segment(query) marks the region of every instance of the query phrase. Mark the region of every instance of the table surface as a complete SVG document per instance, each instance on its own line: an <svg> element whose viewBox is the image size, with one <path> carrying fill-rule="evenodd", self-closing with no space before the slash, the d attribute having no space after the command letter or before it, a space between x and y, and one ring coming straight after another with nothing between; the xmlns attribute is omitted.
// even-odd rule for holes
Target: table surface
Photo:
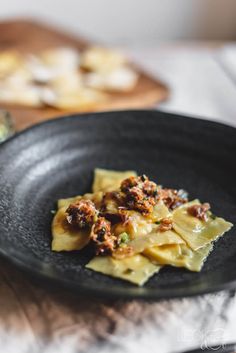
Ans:
<svg viewBox="0 0 236 353"><path fill-rule="evenodd" d="M173 353L192 348L196 346L209 347L220 342L235 341L236 297L234 291L189 298L157 302L133 301L125 302L121 300L111 301L76 297L66 291L49 289L44 288L1 259L0 274L0 351L6 353L80 353L85 352L118 353L123 352L132 353L142 352ZM203 43L187 43L171 45L160 45L154 48L134 48L127 50L130 56L139 63L151 73L159 77L170 86L172 94L169 100L162 104L159 108L166 111L178 112L188 115L221 121L236 126L236 84L219 59L222 48L217 45L207 45Z"/></svg>

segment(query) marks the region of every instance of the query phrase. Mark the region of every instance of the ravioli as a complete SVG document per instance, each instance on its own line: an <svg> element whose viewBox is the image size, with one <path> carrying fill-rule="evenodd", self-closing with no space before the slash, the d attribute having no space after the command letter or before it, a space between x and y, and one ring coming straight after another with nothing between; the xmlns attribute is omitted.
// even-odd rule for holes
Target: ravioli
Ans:
<svg viewBox="0 0 236 353"><path fill-rule="evenodd" d="M142 286L147 280L161 269L161 266L154 264L147 258L140 254L120 260L115 259L109 256L98 256L92 259L86 266L86 268L114 277L126 280L140 286Z"/></svg>
<svg viewBox="0 0 236 353"><path fill-rule="evenodd" d="M118 223L118 224L114 226L114 230L113 230L116 235L118 235L124 232L128 233L132 240L133 239L137 237L137 236L146 235L152 232L153 228L153 223L145 217L140 214L140 213L133 211L127 211L127 216L128 214L129 221L125 223Z"/></svg>
<svg viewBox="0 0 236 353"><path fill-rule="evenodd" d="M233 224L224 220L223 218L217 217L212 218L210 214L206 222L199 219L188 214L187 209L189 207L196 204L200 204L199 200L195 200L187 203L173 211L173 227L176 232L183 238L192 250L197 250L203 247L213 241L217 240L221 236L233 226Z"/></svg>
<svg viewBox="0 0 236 353"><path fill-rule="evenodd" d="M67 207L61 207L58 211L54 217L52 224L52 250L57 252L62 251L66 251L79 250L88 244L89 240L89 230L81 230L69 228L66 222L66 214L65 212Z"/></svg>
<svg viewBox="0 0 236 353"><path fill-rule="evenodd" d="M212 249L215 241L234 225L222 218L213 216L209 210L197 200L189 202L185 199L180 199L179 190L165 189L161 192L162 187L151 181L144 175L138 177L135 171L118 171L99 169L94 170L94 180L91 193L58 200L58 210L54 217L52 224L52 251L64 251L79 250L85 247L88 243L92 245L97 255L86 265L88 269L128 281L141 287L152 276L160 271L163 266L168 265L185 268L191 271L199 272ZM200 205L191 209L203 212L203 217L198 213L191 215L187 208L194 205ZM120 190L121 181L132 176L136 177L126 181L127 187ZM71 218L68 224L67 214ZM206 221L200 219L205 217ZM84 202L88 200L93 202Z"/></svg>
<svg viewBox="0 0 236 353"><path fill-rule="evenodd" d="M131 176L137 176L137 173L134 171L118 171L108 170L97 168L94 172L94 179L92 187L92 191L95 192L101 191L105 192L109 191L113 191L119 188L122 181L127 178Z"/></svg>
<svg viewBox="0 0 236 353"><path fill-rule="evenodd" d="M172 244L168 245L153 247L145 250L143 253L146 256L151 260L163 265L169 265L177 267L184 267L189 270L199 272L201 269L206 259L213 248L213 244L209 244L200 249L196 251L192 251L186 244Z"/></svg>
<svg viewBox="0 0 236 353"><path fill-rule="evenodd" d="M168 209L163 202L164 201L160 201L154 206L153 211L149 217L154 223L161 220L163 218L167 218L172 216L171 212Z"/></svg>
<svg viewBox="0 0 236 353"><path fill-rule="evenodd" d="M170 244L185 244L184 240L175 232L171 230L163 232L158 232L158 231L154 229L150 234L139 236L127 243L127 245L131 247L134 251L134 253L141 253L146 249L151 248L156 246L160 246Z"/></svg>
<svg viewBox="0 0 236 353"><path fill-rule="evenodd" d="M172 216L168 209L163 202L159 202L154 208L153 212L147 217L144 216L138 212L134 211L127 210L126 213L129 219L129 222L116 224L113 230L116 235L118 235L124 232L128 233L131 239L144 235L148 235L154 231L157 227L155 223L164 218Z"/></svg>
<svg viewBox="0 0 236 353"><path fill-rule="evenodd" d="M70 207L68 206L72 203L75 203L83 198L84 199L88 200L92 200L95 204L95 205L99 206L102 200L103 194L102 192L97 192L95 193L87 193L82 196L80 195L64 199L59 199L58 202L58 209L62 207Z"/></svg>

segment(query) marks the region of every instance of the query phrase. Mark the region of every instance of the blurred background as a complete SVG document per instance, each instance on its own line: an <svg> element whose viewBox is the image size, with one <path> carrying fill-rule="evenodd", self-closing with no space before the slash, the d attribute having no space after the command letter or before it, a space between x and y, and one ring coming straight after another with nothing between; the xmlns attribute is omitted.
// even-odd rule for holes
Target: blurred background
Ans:
<svg viewBox="0 0 236 353"><path fill-rule="evenodd" d="M236 0L149 0L145 1L129 0L121 0L117 1L105 0L42 0L38 1L26 0L8 0L1 3L0 16L1 20L12 16L23 16L39 18L61 26L70 30L76 33L81 33L109 44L124 45L142 45L149 46L155 44L160 41L186 39L231 40L236 39Z"/></svg>
<svg viewBox="0 0 236 353"><path fill-rule="evenodd" d="M145 1L129 0L112 1L108 0L42 0L38 1L26 0L8 0L1 3L0 14L0 23L17 18L38 21L59 29L61 33L70 33L89 40L93 43L100 43L112 48L117 48L124 52L128 58L150 75L151 79L167 86L168 94L161 92L157 98L155 107L165 111L222 121L236 126L236 0L149 0ZM131 104L120 105L120 108L138 108L146 106L142 100L143 92L149 94L149 101L155 101L152 89L154 83L149 83L148 88L145 81L141 80L133 95L124 92L122 99ZM16 41L18 35L16 27L10 25L0 32L0 49L6 50L14 35ZM27 40L21 35L21 45L30 40L30 36L35 34L29 30L27 34ZM28 126L28 121L19 122L19 129ZM36 118L31 123L39 121L35 114L30 111L29 116ZM22 119L28 114L25 110L18 119ZM111 104L108 108L112 110L116 106ZM38 43L33 38L30 44ZM119 97L114 95L113 103ZM46 112L45 117L50 117L50 113ZM29 92L30 100L34 92ZM19 111L12 112L20 115ZM56 112L57 116L63 113ZM116 79L121 80L116 74ZM42 116L41 110L38 116Z"/></svg>

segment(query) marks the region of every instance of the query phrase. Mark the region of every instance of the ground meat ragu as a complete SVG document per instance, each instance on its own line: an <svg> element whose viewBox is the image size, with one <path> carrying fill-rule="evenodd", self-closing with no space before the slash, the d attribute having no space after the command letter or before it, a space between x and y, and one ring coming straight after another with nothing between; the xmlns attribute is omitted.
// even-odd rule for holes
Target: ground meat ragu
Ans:
<svg viewBox="0 0 236 353"><path fill-rule="evenodd" d="M210 205L209 203L206 203L202 204L196 204L191 206L187 208L187 211L190 215L195 217L203 221L207 221L208 217L207 211L210 209Z"/></svg>
<svg viewBox="0 0 236 353"><path fill-rule="evenodd" d="M82 229L83 228L87 227L92 226L93 223L98 213L96 209L95 205L92 201L83 199L75 203L70 204L66 211L67 215L67 222L72 225Z"/></svg>
<svg viewBox="0 0 236 353"><path fill-rule="evenodd" d="M117 239L111 232L111 222L110 222L103 217L99 217L98 219L93 225L91 229L90 238L96 249L96 254L99 255L99 254L104 255L111 254L115 248Z"/></svg>
<svg viewBox="0 0 236 353"><path fill-rule="evenodd" d="M124 180L121 184L121 191L125 194L124 202L125 200L125 205L128 209L132 209L138 211L144 215L148 215L153 211L153 207L157 201L157 185L153 182L148 179L145 175L138 177L131 177Z"/></svg>
<svg viewBox="0 0 236 353"><path fill-rule="evenodd" d="M172 210L187 202L188 200L187 198L183 198L182 195L180 195L179 191L174 189L159 189L158 192L159 199L163 201L168 208Z"/></svg>
<svg viewBox="0 0 236 353"><path fill-rule="evenodd" d="M179 191L171 189L163 189L155 183L151 181L144 175L136 177L132 176L122 181L121 185L119 190L104 193L97 209L93 201L86 199L81 199L74 203L70 204L66 211L66 217L68 224L79 229L87 228L90 235L90 242L94 247L97 255L109 255L114 254L115 257L120 258L127 256L131 256L133 250L128 245L120 244L117 236L114 235L114 230L119 223L123 226L128 224L131 220L127 210L133 210L139 212L144 216L150 215L153 211L154 206L161 200L172 210L187 201ZM204 205L194 205L188 212L197 217L203 219L208 208L205 203ZM172 229L173 226L171 218L163 218L158 226L159 231L164 232Z"/></svg>
<svg viewBox="0 0 236 353"><path fill-rule="evenodd" d="M143 182L142 188L144 193L148 195L148 196L155 197L157 196L157 184L149 180L146 176L142 176L141 178L145 178Z"/></svg>
<svg viewBox="0 0 236 353"><path fill-rule="evenodd" d="M155 204L155 202L154 198L146 196L142 190L138 187L136 186L134 187L133 187L127 192L126 197L126 204L129 209L133 209L138 211L144 214L150 214L152 211Z"/></svg>
<svg viewBox="0 0 236 353"><path fill-rule="evenodd" d="M131 177L124 179L121 184L120 188L122 192L126 193L131 188L138 185L138 183L140 179L140 177L131 176Z"/></svg>
<svg viewBox="0 0 236 353"><path fill-rule="evenodd" d="M173 220L169 218L163 218L160 222L160 224L158 229L160 232L164 232L172 229L173 227Z"/></svg>

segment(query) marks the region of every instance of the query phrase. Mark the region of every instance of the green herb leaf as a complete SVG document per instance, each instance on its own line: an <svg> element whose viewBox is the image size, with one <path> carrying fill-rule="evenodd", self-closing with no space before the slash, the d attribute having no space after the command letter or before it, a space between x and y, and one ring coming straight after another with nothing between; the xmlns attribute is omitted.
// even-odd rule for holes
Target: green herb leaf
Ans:
<svg viewBox="0 0 236 353"><path fill-rule="evenodd" d="M119 237L119 242L122 243L126 243L130 241L130 238L128 233L124 232L120 234Z"/></svg>

